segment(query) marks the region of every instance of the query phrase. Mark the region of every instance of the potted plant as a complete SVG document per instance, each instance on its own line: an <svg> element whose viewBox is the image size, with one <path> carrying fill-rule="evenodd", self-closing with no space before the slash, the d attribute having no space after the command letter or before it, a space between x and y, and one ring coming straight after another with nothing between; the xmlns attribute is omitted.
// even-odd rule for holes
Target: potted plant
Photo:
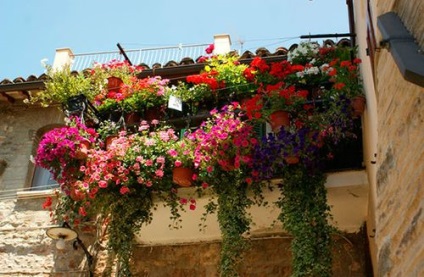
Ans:
<svg viewBox="0 0 424 277"><path fill-rule="evenodd" d="M131 92L128 88L137 80L137 74L143 69L138 66L132 66L126 61L112 60L106 63L94 63L93 68L90 72L89 79L91 79L93 83L98 84L100 91L95 96L93 100L94 105L99 111L104 118L117 121L122 116L123 110L123 101L131 96Z"/></svg>
<svg viewBox="0 0 424 277"><path fill-rule="evenodd" d="M106 149L110 146L112 141L118 137L119 133L123 128L122 124L109 120L105 120L100 123L98 128L97 131L99 135L99 139L103 142Z"/></svg>
<svg viewBox="0 0 424 277"><path fill-rule="evenodd" d="M90 102L99 91L93 85L91 80L85 76L84 72L72 72L70 66L67 65L60 69L54 69L50 66L46 66L48 78L45 82L45 89L37 94L31 96L31 103L40 103L44 108L54 103L59 104L66 104L69 99L83 95L84 95Z"/></svg>
<svg viewBox="0 0 424 277"><path fill-rule="evenodd" d="M179 199L176 194L172 179L173 162L169 158L167 153L178 139L173 129L165 126L150 125L145 122L141 122L138 133L131 134L121 131L112 146L105 150L98 147L89 151L87 159L81 162L77 166L73 165L78 175L77 180L72 179L74 197L66 195L60 199L56 212L56 218L60 220L71 220L75 224L93 216L101 216L107 219L107 231L109 235L108 243L109 249L117 253L119 265L119 274L126 276L131 276L131 266L130 261L132 250L134 235L140 229L143 224L147 224L151 221L154 205L153 194L171 207L171 218L175 220L179 219ZM63 177L68 178L69 174Z"/></svg>
<svg viewBox="0 0 424 277"><path fill-rule="evenodd" d="M194 172L194 160L193 153L194 145L192 141L185 137L175 143L167 152L173 162L173 182L183 187L187 187L191 186L194 180L193 176Z"/></svg>
<svg viewBox="0 0 424 277"><path fill-rule="evenodd" d="M70 195L72 182L78 179L80 175L77 169L85 160L82 159L86 157L88 148L95 142L98 135L94 129L88 128L78 120L80 118L72 118L66 123L69 125L62 127L53 129L45 133L40 141L35 159L35 164L48 170L53 174L53 176L68 194ZM80 154L85 154L84 157Z"/></svg>
<svg viewBox="0 0 424 277"><path fill-rule="evenodd" d="M292 86L287 87L281 82L274 85L268 85L265 87L264 100L265 104L262 110L263 116L270 122L272 130L276 133L283 126L290 126L290 117L301 111L306 103L308 94L307 90L297 90L295 86L291 85Z"/></svg>
<svg viewBox="0 0 424 277"><path fill-rule="evenodd" d="M222 236L222 245L220 259L220 273L224 276L236 276L239 263L241 259L241 254L248 247L243 235L250 229L250 219L246 210L253 202L247 195L248 186L252 184L251 174L253 165L251 155L253 148L257 143L252 126L242 119L242 115L238 113L240 107L237 102L232 105L224 106L220 112L216 110L211 111L212 117L202 124L199 129L188 135L188 139L192 140L195 146L194 153L194 165L199 172L197 180L206 187L210 186L218 196L218 206L211 205L207 206L207 211L214 211L214 207L218 209L217 213Z"/></svg>

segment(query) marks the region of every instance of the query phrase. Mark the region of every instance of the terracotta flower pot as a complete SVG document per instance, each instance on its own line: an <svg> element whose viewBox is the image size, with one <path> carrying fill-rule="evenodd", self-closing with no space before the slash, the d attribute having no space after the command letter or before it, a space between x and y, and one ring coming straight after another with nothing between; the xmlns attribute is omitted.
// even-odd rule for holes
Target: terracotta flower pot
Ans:
<svg viewBox="0 0 424 277"><path fill-rule="evenodd" d="M364 111L365 107L366 100L365 97L361 96L357 96L353 98L352 97L351 104L353 111L353 116L358 117L362 115Z"/></svg>
<svg viewBox="0 0 424 277"><path fill-rule="evenodd" d="M290 122L289 113L285 111L281 110L277 111L276 111L270 114L269 121L270 124L273 132L277 132L279 131L281 127L290 125Z"/></svg>
<svg viewBox="0 0 424 277"><path fill-rule="evenodd" d="M118 136L116 135L111 135L107 137L106 136L105 142L105 146L106 150L109 150L111 145L114 140L118 138Z"/></svg>
<svg viewBox="0 0 424 277"><path fill-rule="evenodd" d="M192 180L193 172L191 168L183 167L175 167L173 170L173 182L177 184L182 187L188 187L192 185Z"/></svg>
<svg viewBox="0 0 424 277"><path fill-rule="evenodd" d="M122 79L121 79L117 77L112 76L112 77L107 78L108 84L108 91L118 91L123 83Z"/></svg>
<svg viewBox="0 0 424 277"><path fill-rule="evenodd" d="M291 165L299 163L300 160L298 156L288 156L283 159L285 160L287 164Z"/></svg>
<svg viewBox="0 0 424 277"><path fill-rule="evenodd" d="M80 160L87 158L88 154L88 150L90 149L90 142L88 141L82 141L77 148L75 153L75 157L78 159L82 159Z"/></svg>

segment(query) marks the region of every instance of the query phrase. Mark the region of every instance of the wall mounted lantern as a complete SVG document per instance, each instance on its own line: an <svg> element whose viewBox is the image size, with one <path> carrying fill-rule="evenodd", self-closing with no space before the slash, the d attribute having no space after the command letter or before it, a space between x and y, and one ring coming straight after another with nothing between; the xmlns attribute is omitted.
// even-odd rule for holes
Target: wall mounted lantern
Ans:
<svg viewBox="0 0 424 277"><path fill-rule="evenodd" d="M67 222L64 222L61 227L55 227L49 228L46 232L47 236L54 240L57 240L56 245L57 249L61 250L65 249L66 241L73 241L73 247L76 251L78 248L79 245L84 252L86 256L89 270L89 276L92 277L94 276L92 271L93 257L89 252L86 247L80 239L77 232L71 228Z"/></svg>
<svg viewBox="0 0 424 277"><path fill-rule="evenodd" d="M388 12L378 17L378 26L382 35L383 40L381 41L381 45L389 50L392 54L393 58L405 80L406 80L420 86L424 87L424 57L423 52L420 48L415 39L405 26L399 17L395 12Z"/></svg>

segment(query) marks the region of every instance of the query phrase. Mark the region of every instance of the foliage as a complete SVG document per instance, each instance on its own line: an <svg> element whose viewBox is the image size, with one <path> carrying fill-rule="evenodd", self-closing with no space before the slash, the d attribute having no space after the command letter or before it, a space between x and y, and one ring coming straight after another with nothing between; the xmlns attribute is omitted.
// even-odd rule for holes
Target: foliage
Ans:
<svg viewBox="0 0 424 277"><path fill-rule="evenodd" d="M110 120L105 120L101 122L100 122L99 126L97 129L98 135L99 133L99 137L104 143L108 136L116 135L116 137L121 129L122 131L122 127L121 124L118 123Z"/></svg>
<svg viewBox="0 0 424 277"><path fill-rule="evenodd" d="M99 92L90 79L86 77L83 72L72 72L69 65L67 65L60 69L54 69L50 66L46 66L48 78L45 84L45 89L35 95L31 95L31 103L40 103L43 107L47 107L52 104L65 104L71 97L83 94L91 101L94 97Z"/></svg>
<svg viewBox="0 0 424 277"><path fill-rule="evenodd" d="M330 208L327 203L325 183L326 177L319 171L309 171L312 169L294 165L283 174L283 182L280 187L281 191L281 196L276 205L282 209L278 219L283 223L284 229L294 236L291 244L293 259L293 272L292 276L314 276L319 277L332 276L331 271L332 260L331 249L331 235L335 230L329 225L330 213Z"/></svg>

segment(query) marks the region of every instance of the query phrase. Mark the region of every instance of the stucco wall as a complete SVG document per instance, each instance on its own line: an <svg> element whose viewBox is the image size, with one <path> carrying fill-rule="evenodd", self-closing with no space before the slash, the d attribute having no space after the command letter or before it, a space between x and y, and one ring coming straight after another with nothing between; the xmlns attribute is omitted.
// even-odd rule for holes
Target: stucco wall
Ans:
<svg viewBox="0 0 424 277"><path fill-rule="evenodd" d="M383 49L377 52L376 74L376 90L378 121L377 183L376 192L377 201L375 206L376 218L376 228L375 239L378 250L376 267L378 271L378 276L424 276L424 217L423 213L424 205L424 148L423 144L424 132L424 88L405 81L399 72L389 50ZM402 20L414 34L421 46L423 45L424 11L424 1L402 0L400 1L376 1L376 10L377 16L393 10L398 13Z"/></svg>

